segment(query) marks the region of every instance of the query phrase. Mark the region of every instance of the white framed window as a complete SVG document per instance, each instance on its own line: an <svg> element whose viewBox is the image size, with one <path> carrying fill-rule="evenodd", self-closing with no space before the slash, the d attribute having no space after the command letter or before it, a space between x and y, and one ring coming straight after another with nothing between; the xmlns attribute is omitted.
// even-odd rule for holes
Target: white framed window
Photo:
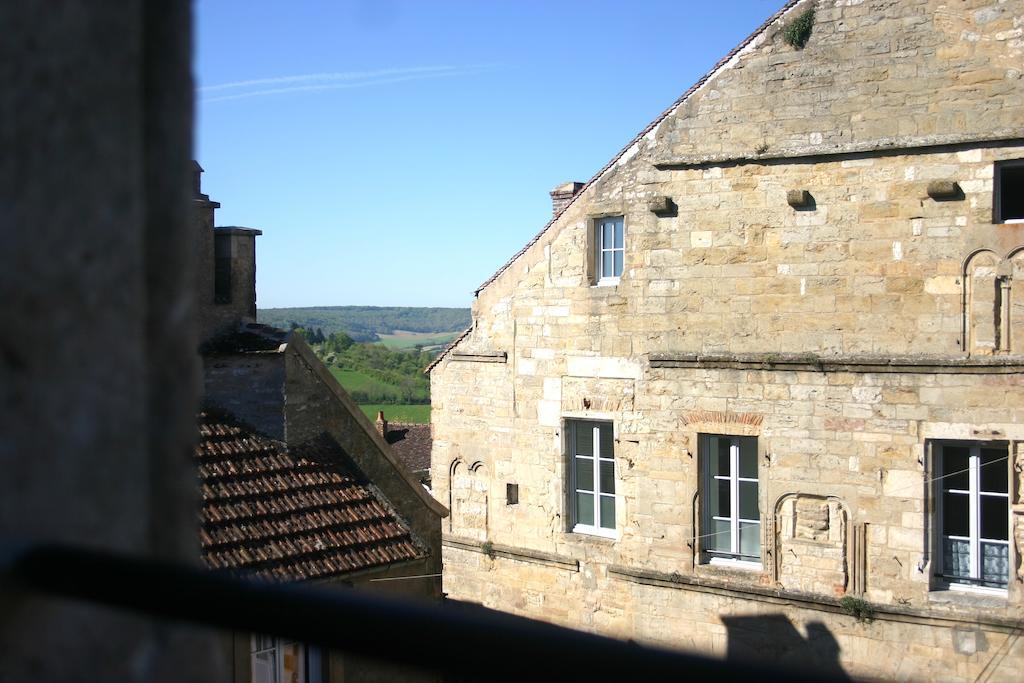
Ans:
<svg viewBox="0 0 1024 683"><path fill-rule="evenodd" d="M612 423L582 420L568 420L566 424L568 439L570 474L570 487L573 528L574 532L616 537L614 434Z"/></svg>
<svg viewBox="0 0 1024 683"><path fill-rule="evenodd" d="M319 650L297 642L266 635L254 634L251 638L251 683L320 683L322 679L322 666Z"/></svg>
<svg viewBox="0 0 1024 683"><path fill-rule="evenodd" d="M594 224L595 236L595 266L596 282L599 286L618 283L623 271L624 261L624 220L622 216L616 217L605 217L596 219Z"/></svg>
<svg viewBox="0 0 1024 683"><path fill-rule="evenodd" d="M1019 223L1024 222L1024 159L1019 159L996 162L994 169L993 197L993 223Z"/></svg>
<svg viewBox="0 0 1024 683"><path fill-rule="evenodd" d="M712 564L727 564L757 568L761 568L761 522L759 508L759 486L757 448L757 439L753 437L704 434L700 436L699 449L703 474L701 502L702 513L701 542L703 561Z"/></svg>
<svg viewBox="0 0 1024 683"><path fill-rule="evenodd" d="M948 582L950 588L971 588L1003 591L1007 588L1009 572L1009 543L1008 446L989 443L935 443L936 473L936 492L941 550L939 566L940 576Z"/></svg>

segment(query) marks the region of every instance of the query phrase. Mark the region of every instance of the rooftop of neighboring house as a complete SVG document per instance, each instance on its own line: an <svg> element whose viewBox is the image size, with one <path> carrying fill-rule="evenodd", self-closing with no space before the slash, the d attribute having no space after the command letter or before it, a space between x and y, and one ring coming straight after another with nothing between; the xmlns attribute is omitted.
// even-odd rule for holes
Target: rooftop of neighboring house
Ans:
<svg viewBox="0 0 1024 683"><path fill-rule="evenodd" d="M422 484L429 485L431 462L432 434L430 424L404 423L394 423L386 420L380 410L376 422L378 430L390 446L395 455L409 471L416 475Z"/></svg>
<svg viewBox="0 0 1024 683"><path fill-rule="evenodd" d="M201 542L203 559L210 568L237 572L275 581L317 580L426 557L425 545L417 539L375 486L365 478L339 445L326 433L295 448L264 436L223 413L207 411L199 414L199 443L194 454L201 482Z"/></svg>

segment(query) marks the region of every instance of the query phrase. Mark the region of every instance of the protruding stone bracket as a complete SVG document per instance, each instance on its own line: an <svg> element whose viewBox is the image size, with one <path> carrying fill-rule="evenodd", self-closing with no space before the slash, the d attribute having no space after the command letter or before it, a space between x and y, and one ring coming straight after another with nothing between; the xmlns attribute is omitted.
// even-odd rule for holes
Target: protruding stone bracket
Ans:
<svg viewBox="0 0 1024 683"><path fill-rule="evenodd" d="M786 199L788 204L795 209L807 211L816 209L815 201L809 190L794 189L787 191Z"/></svg>
<svg viewBox="0 0 1024 683"><path fill-rule="evenodd" d="M490 363L507 363L507 353L503 351L501 352L462 353L454 353L450 356L453 361Z"/></svg>
<svg viewBox="0 0 1024 683"><path fill-rule="evenodd" d="M936 201L961 201L965 199L964 193L958 183L953 180L932 180L927 186L927 193L929 197Z"/></svg>
<svg viewBox="0 0 1024 683"><path fill-rule="evenodd" d="M665 196L656 196L649 201L648 205L648 209L659 217L672 217L677 215L678 211L678 207L671 197Z"/></svg>

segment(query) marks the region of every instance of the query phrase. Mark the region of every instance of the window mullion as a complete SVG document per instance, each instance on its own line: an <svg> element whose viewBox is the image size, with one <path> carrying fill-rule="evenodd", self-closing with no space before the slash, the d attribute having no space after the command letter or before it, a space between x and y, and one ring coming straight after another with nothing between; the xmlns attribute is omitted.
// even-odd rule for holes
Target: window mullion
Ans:
<svg viewBox="0 0 1024 683"><path fill-rule="evenodd" d="M980 447L971 447L969 461L969 522L970 536L969 545L971 574L972 578L981 578L980 553L980 519L979 510L980 498L979 494L980 486Z"/></svg>
<svg viewBox="0 0 1024 683"><path fill-rule="evenodd" d="M601 451L600 430L596 424L593 428L593 442L594 446L593 459L593 482L592 486L594 492L593 501L594 527L601 528L600 509L601 492L600 485L600 455Z"/></svg>
<svg viewBox="0 0 1024 683"><path fill-rule="evenodd" d="M730 492L730 529L731 551L734 555L739 553L739 491L738 479L739 463L739 444L737 439L730 439L730 470L729 474Z"/></svg>

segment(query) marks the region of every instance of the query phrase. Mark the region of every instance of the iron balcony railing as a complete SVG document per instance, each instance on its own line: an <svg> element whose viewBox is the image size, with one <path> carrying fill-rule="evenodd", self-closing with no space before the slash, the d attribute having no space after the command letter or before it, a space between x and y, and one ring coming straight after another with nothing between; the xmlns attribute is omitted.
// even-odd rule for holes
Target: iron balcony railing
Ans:
<svg viewBox="0 0 1024 683"><path fill-rule="evenodd" d="M6 588L91 602L165 619L178 620L238 631L264 633L377 660L439 673L457 680L534 680L566 676L566 680L603 681L653 680L703 681L783 679L794 682L826 679L747 662L724 661L603 637L454 601L431 603L354 590L332 590L310 585L261 583L210 571L106 552L58 545L5 543L0 544L0 582Z"/></svg>

